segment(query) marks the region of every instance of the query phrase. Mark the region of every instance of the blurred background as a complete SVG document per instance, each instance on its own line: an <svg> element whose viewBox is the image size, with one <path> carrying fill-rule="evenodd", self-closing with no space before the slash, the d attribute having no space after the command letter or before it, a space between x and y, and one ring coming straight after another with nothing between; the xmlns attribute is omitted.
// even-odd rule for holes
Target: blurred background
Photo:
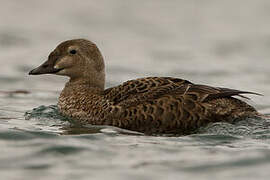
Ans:
<svg viewBox="0 0 270 180"><path fill-rule="evenodd" d="M255 91L265 94L265 98L253 97L259 105L270 104L270 82L269 78L270 52L270 2L266 0L236 0L217 1L211 0L199 1L193 0L187 1L177 0L167 1L157 0L139 1L125 0L92 0L88 1L52 0L41 1L31 0L26 1L6 0L1 0L0 15L0 78L1 90L14 89L38 89L61 90L66 79L49 75L30 77L26 73L47 59L48 54L62 41L74 38L86 38L95 42L105 57L107 73L107 87L117 84L129 79L146 76L172 76L189 79L193 82Z"/></svg>
<svg viewBox="0 0 270 180"><path fill-rule="evenodd" d="M114 86L127 80L147 76L171 76L186 79L196 83L233 88L261 93L266 96L252 96L250 103L266 114L270 112L270 0L228 0L224 1L208 0L172 0L168 1L162 0L72 0L29 0L25 1L15 0L0 0L0 145L0 165L1 175L4 179L11 179L12 176L23 177L27 179L58 179L62 177L69 179L93 177L103 179L175 179L182 177L193 179L243 179L264 179L269 177L270 156L269 152L270 136L269 125L253 123L259 126L228 125L213 129L214 133L223 130L224 135L193 135L179 138L131 136L109 133L100 133L76 136L58 136L63 121L47 115L51 112L55 114L55 110L47 105L55 104L67 78L51 75L29 76L28 72L46 60L50 52L62 41L75 38L85 38L95 42L105 58L107 78L106 87ZM45 104L27 114L36 116L32 119L25 120L24 112ZM24 90L32 93L14 95L9 91ZM243 134L255 136L242 137ZM230 129L234 134L226 133Z"/></svg>

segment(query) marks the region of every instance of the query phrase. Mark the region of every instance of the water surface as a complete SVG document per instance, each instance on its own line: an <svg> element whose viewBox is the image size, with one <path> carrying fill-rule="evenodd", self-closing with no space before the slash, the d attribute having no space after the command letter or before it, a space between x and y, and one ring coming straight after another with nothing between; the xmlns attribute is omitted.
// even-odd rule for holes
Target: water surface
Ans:
<svg viewBox="0 0 270 180"><path fill-rule="evenodd" d="M268 179L270 175L270 121L266 119L247 119L236 124L216 123L200 129L199 133L187 136L174 137L168 136L145 136L111 127L75 127L58 114L56 106L58 96L67 79L48 75L31 77L27 75L28 71L45 61L50 51L60 42L72 38L87 38L97 43L103 53L107 68L107 88L130 79L146 76L172 76L191 80L193 82L252 91L264 94L263 97L251 96L252 100L247 101L263 113L270 114L270 82L269 78L270 56L270 4L267 0L211 1L168 1L156 0L143 1L121 0L110 1L106 0L76 1L67 0L27 1L8 1L2 0L0 8L0 150L0 171L2 179L180 179Z"/></svg>

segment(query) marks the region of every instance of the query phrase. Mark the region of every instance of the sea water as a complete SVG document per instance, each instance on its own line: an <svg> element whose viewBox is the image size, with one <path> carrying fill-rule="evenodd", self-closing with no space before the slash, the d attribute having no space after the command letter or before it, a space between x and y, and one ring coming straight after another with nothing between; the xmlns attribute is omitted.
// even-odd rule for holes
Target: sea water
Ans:
<svg viewBox="0 0 270 180"><path fill-rule="evenodd" d="M170 76L187 79L195 83L259 92L265 96L251 96L247 102L264 114L270 113L270 23L270 2L266 0L188 1L173 1L151 0L147 1L117 0L112 1L106 0L76 1L67 0L27 1L8 1L2 0L0 8L0 150L0 179L56 179L131 179L225 179L270 179L270 121L266 119L245 119L234 124L224 123L215 123L199 129L198 133L186 136L148 136L108 126L94 126L80 127L73 124L59 114L56 104L60 92L68 79L49 75L39 76L27 76L29 71L46 60L49 53L62 41L74 38L86 38L95 42L103 54L106 64L106 87L114 86L130 79L147 76Z"/></svg>

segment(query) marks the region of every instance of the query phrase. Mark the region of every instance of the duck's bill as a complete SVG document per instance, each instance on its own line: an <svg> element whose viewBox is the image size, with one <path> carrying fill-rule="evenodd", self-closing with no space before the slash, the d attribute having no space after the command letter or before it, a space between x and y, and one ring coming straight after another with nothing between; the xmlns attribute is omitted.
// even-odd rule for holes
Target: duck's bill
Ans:
<svg viewBox="0 0 270 180"><path fill-rule="evenodd" d="M63 69L59 69L53 68L55 67L51 64L48 64L46 61L45 63L34 69L29 72L29 75L33 75L48 74L55 74L62 70Z"/></svg>

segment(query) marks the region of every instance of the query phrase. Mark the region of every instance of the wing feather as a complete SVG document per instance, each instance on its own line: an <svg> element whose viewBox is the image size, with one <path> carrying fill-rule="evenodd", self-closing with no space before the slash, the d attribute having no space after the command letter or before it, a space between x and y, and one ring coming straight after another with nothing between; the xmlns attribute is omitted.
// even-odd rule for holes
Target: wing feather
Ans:
<svg viewBox="0 0 270 180"><path fill-rule="evenodd" d="M133 106L142 103L152 101L161 97L165 95L173 95L182 96L193 95L197 96L197 100L201 102L206 102L214 99L230 97L235 96L247 98L241 94L247 94L262 95L257 93L226 88L214 87L209 86L205 85L194 84L186 80L168 77L147 77L149 78L144 78L133 80L128 81L118 86L105 90L105 97L111 101L115 105L119 105L127 107Z"/></svg>

